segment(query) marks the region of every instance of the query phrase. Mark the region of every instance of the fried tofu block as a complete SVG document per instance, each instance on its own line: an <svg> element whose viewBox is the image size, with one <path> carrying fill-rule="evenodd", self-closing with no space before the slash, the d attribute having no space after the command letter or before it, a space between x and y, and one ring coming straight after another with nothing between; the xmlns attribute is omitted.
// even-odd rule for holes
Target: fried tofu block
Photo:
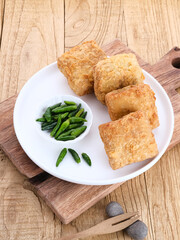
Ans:
<svg viewBox="0 0 180 240"><path fill-rule="evenodd" d="M106 54L102 51L96 43L95 41L87 41L82 44L75 47L70 50L62 55L62 56L58 58L57 63L58 67L63 74L64 74L68 81L68 83L71 88L76 94L80 96L91 93L94 91L93 67L101 60L106 58Z"/></svg>
<svg viewBox="0 0 180 240"><path fill-rule="evenodd" d="M147 117L148 118L152 128L153 129L159 126L159 122L157 108L155 104L155 94L148 84L141 84L139 85L134 85L126 87L121 89L115 90L107 94L105 97L106 104L108 108L108 110L111 120L116 120L120 118L129 113L141 110L145 112Z"/></svg>
<svg viewBox="0 0 180 240"><path fill-rule="evenodd" d="M134 85L138 84L143 83L144 77L142 70L140 67L134 54L120 54L116 55L101 61L99 61L94 70L94 88L95 94L98 100L104 104L105 104L105 95L110 92L117 89L125 87L129 85Z"/></svg>
<svg viewBox="0 0 180 240"><path fill-rule="evenodd" d="M158 150L157 145L148 120L144 112L140 111L135 112L131 113L118 120L109 122L99 126L99 132L102 140L104 144L104 147L109 159L109 162L113 170L115 170L132 163L138 162L154 157L158 154Z"/></svg>

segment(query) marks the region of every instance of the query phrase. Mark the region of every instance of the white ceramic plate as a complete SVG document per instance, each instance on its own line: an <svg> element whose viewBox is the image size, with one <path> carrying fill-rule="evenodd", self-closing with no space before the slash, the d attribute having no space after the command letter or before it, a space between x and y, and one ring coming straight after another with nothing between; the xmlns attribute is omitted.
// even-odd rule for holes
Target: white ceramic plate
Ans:
<svg viewBox="0 0 180 240"><path fill-rule="evenodd" d="M73 144L67 142L67 145L55 144L42 137L43 136L37 132L35 119L36 119L37 108L41 102L46 101L58 95L71 95L76 96L67 83L67 81L63 74L58 70L56 62L37 72L25 85L22 89L17 99L14 110L14 126L16 135L22 147L26 153L32 160L36 164L45 171L61 179L75 183L93 185L104 185L122 182L135 177L141 174L153 166L161 157L163 155L169 144L172 136L174 123L173 109L170 101L166 93L159 83L148 73L144 70L143 72L145 76L145 83L149 84L155 93L156 97L156 103L158 111L160 123L160 126L153 131L158 147L159 153L155 158L132 164L117 170L112 170L109 164L107 156L105 152L103 144L99 135L98 126L103 123L110 121L107 108L98 101L93 94L80 97L83 100L90 106L93 114L93 122L90 130L87 136L83 140ZM57 169L55 163L61 149L65 146L75 149L79 154L85 152L92 158L92 166L90 167L82 160L81 164L77 164L72 158L69 153Z"/></svg>

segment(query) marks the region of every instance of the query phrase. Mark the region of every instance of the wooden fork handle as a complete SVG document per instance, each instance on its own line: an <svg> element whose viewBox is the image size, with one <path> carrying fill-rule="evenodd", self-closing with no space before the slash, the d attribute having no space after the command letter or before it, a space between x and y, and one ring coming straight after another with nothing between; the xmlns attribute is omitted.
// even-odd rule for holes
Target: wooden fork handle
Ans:
<svg viewBox="0 0 180 240"><path fill-rule="evenodd" d="M139 219L140 216L138 212L133 212L135 213L124 213L126 214L116 216L112 218L107 219L92 227L81 232L66 236L59 239L60 240L68 240L72 239L83 238L89 236L105 234L109 234L110 233L119 231L127 227Z"/></svg>
<svg viewBox="0 0 180 240"><path fill-rule="evenodd" d="M88 236L98 235L105 234L101 225L102 225L102 222L92 227L81 232L80 232L66 236L63 237L58 240L71 240L80 238L84 238Z"/></svg>
<svg viewBox="0 0 180 240"><path fill-rule="evenodd" d="M72 240L80 238L84 238L89 236L96 235L96 233L92 232L94 231L90 229L92 228L88 229L84 231L77 233L66 236L63 237L58 240Z"/></svg>

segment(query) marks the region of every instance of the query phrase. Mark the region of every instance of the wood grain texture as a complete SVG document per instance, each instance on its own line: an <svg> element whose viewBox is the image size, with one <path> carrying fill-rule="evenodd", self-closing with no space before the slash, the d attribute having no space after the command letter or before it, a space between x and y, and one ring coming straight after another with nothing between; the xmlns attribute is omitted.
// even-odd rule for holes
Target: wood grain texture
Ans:
<svg viewBox="0 0 180 240"><path fill-rule="evenodd" d="M75 1L67 0L65 3L65 51L72 47L86 40L95 39L100 46L104 45L116 38L120 37L120 41L125 40L122 42L127 43L126 29L124 24L124 15L121 0L116 0L115 4L111 1L106 1L88 0L84 1L76 0Z"/></svg>
<svg viewBox="0 0 180 240"><path fill-rule="evenodd" d="M100 200L101 199L106 196L122 184L118 184L103 186L89 186L77 184L73 184L56 178L46 173L44 173L25 182L24 185L25 188L33 191L38 197L40 196L53 211L60 220L61 221L66 224L73 220Z"/></svg>
<svg viewBox="0 0 180 240"><path fill-rule="evenodd" d="M24 152L19 143L17 140L14 130L13 123L13 111L15 103L16 97L17 96L14 96L5 101L1 103L0 104L0 145L2 149L11 160L16 167L19 171L21 173L26 176L26 177L31 178L37 175L43 171L36 165L32 162Z"/></svg>
<svg viewBox="0 0 180 240"><path fill-rule="evenodd" d="M155 78L159 81L168 94L172 104L174 112L175 119L174 120L174 130L175 128L171 142L169 146L169 150L171 148L178 143L179 143L180 135L180 126L179 122L180 116L180 95L176 90L180 85L180 69L173 67L172 63L176 58L180 59L180 48L176 47L175 47L169 51L166 55L162 57L160 61L152 66L152 73Z"/></svg>
<svg viewBox="0 0 180 240"><path fill-rule="evenodd" d="M1 0L0 3L0 47L1 45L1 40L3 29L4 15L5 8L4 7L5 5L4 0Z"/></svg>
<svg viewBox="0 0 180 240"><path fill-rule="evenodd" d="M28 239L58 239L58 237L85 229L101 221L106 217L104 209L108 202L114 200L120 202L127 211L140 209L143 221L149 226L148 240L159 240L170 239L179 240L180 236L178 227L180 223L180 203L178 200L180 199L179 164L180 144L166 153L163 157L155 166L146 173L136 178L125 183L116 190L80 216L70 224L66 225L61 225L58 219L52 213L52 212L41 199L36 197L31 191L22 190L23 177L18 172L1 150L0 153L0 217L0 239L11 239L15 240ZM61 32L58 30L64 26L64 19L61 23L62 13L57 13L56 19L59 24L56 28L57 46L56 50L61 52L65 49L58 49L62 42L66 50L85 40L95 39L101 45L109 42L115 38L118 38L136 52L147 62L153 64L157 61L174 46L180 46L180 18L179 14L180 2L176 0L157 1L153 0L137 1L139 0L121 0L111 1L107 0L93 1L80 0L66 1L65 2L65 38L61 39ZM44 15L49 22L44 25L42 20L38 27L38 31L45 32L45 28L49 29L52 15L46 13L51 11L49 1L18 0L14 1L6 0L6 16L4 29L3 48L1 52L2 56L0 66L1 75L0 80L0 91L1 101L15 93L18 85L20 89L24 82L37 70L48 63L42 60L42 53L52 39L50 35L51 40L46 40L42 46L42 51L39 38L32 35L29 38L26 50L32 58L23 63L23 58L21 61L21 78L19 78L19 63L24 41L21 41L21 36L17 39L18 31L22 36L28 34L29 30L28 21L31 22L34 15L36 15L35 26ZM92 240L121 239L129 240L130 238L120 232L120 233L86 239ZM27 206L27 209L23 213L23 225L21 211L15 211L19 201L19 186L21 186L21 196L23 200L22 209ZM58 10L62 1L52 0L53 9ZM19 17L23 11L26 18L25 24L21 24L23 19ZM8 210L8 206L15 210L12 215ZM12 195L8 188L13 185L14 190ZM6 204L11 202L6 199L14 199L11 206ZM54 44L51 44L51 49L54 56ZM53 56L49 50L48 54L48 59ZM49 11L44 12L45 4ZM15 79L14 90L12 85ZM28 217L34 215L34 219ZM29 7L22 8L21 5ZM25 68L28 64L30 68ZM27 204L26 199L30 199ZM20 28L18 26L21 21ZM12 51L15 47L16 51Z"/></svg>
<svg viewBox="0 0 180 240"><path fill-rule="evenodd" d="M4 12L3 30L1 45L0 62L0 99L3 100L13 95L20 90L29 77L41 68L54 61L64 50L64 1L58 0L37 1L15 0L17 1L6 0L4 7L1 12ZM52 212L43 201L35 196L31 191L23 190L23 186L24 178L9 161L7 157L0 150L0 179L1 183L0 192L0 239L4 240L11 239L15 240L28 239L49 239L56 236L61 233L61 226ZM28 201L30 204L27 206Z"/></svg>
<svg viewBox="0 0 180 240"><path fill-rule="evenodd" d="M64 1L54 1L49 0L45 2L33 0L33 1L18 0L16 1L6 0L3 27L4 31L3 32L1 46L1 66L5 66L1 70L0 92L1 100L3 100L13 95L19 91L27 80L36 72L43 67L55 61L60 54L64 51Z"/></svg>

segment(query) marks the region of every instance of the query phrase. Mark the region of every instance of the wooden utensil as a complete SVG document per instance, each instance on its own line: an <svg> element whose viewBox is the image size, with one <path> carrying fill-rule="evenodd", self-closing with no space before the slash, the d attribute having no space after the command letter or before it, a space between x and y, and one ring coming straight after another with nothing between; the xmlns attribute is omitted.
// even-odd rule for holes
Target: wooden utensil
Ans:
<svg viewBox="0 0 180 240"><path fill-rule="evenodd" d="M140 216L139 216L138 212L133 212L135 213L127 213L110 218L88 229L84 231L70 235L61 238L58 240L71 240L79 238L83 238L89 236L107 234L112 233L123 230L139 219Z"/></svg>
<svg viewBox="0 0 180 240"><path fill-rule="evenodd" d="M66 224L70 222L101 199L110 193L123 183L120 183L112 185L100 186L91 186L75 184L56 178L45 172L32 162L24 152L19 143L15 135L13 125L13 112L16 96L14 96L1 103L0 104L0 146L20 172L28 178L25 182L24 187L31 190L43 199L46 203L62 222ZM154 76L165 89L172 103L175 117L175 123L173 137L169 146L168 150L180 142L180 94L174 89L180 87L180 69L178 68L180 64L180 48L175 47L170 51L158 62L152 66L144 61L125 45L118 40L115 40L102 48L109 56L122 53L129 53L131 52L135 54L141 67Z"/></svg>

